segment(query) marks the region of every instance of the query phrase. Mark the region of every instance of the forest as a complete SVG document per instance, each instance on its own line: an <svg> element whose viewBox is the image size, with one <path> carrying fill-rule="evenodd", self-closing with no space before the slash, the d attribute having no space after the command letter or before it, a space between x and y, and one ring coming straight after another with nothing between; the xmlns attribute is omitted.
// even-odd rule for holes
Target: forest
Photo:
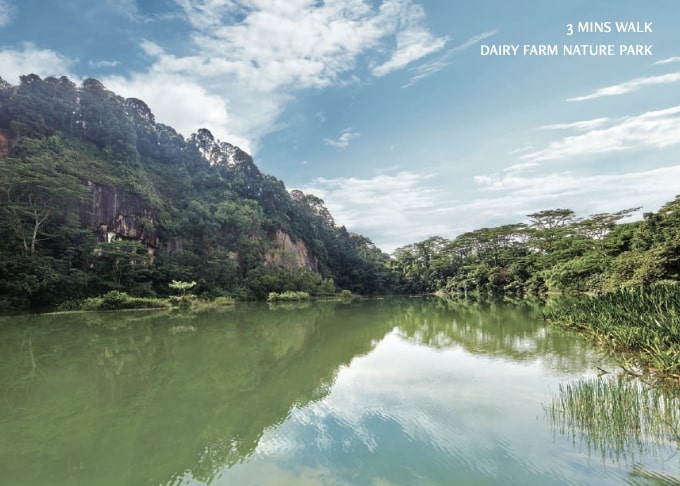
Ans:
<svg viewBox="0 0 680 486"><path fill-rule="evenodd" d="M483 228L462 234L451 240L435 237L400 248L394 254L393 267L400 274L402 290L409 293L440 293L452 295L466 295L471 292L520 296L550 292L569 293L603 293L623 288L646 286L655 283L677 282L680 275L680 196L655 211L642 214L642 220L628 222L624 221L638 212L640 208L630 208L611 213L601 213L579 218L571 209L549 209L527 215L528 221L491 228Z"/></svg>
<svg viewBox="0 0 680 486"><path fill-rule="evenodd" d="M233 145L215 139L208 129L200 129L187 139L168 126L158 123L143 100L119 97L93 78L78 86L66 77L42 79L34 74L23 76L16 87L0 79L0 234L0 310L66 307L83 299L119 290L140 297L168 296L171 281L196 282L192 292L204 298L228 296L240 299L263 299L272 291L303 291L313 295L329 295L341 289L364 295L382 294L390 288L388 258L370 240L336 224L321 198L294 190L289 192L281 181L260 171L250 156Z"/></svg>
<svg viewBox="0 0 680 486"><path fill-rule="evenodd" d="M243 300L264 299L272 292L300 291L313 296L332 296L343 290L366 296L393 294L496 295L527 296L553 292L596 293L678 280L680 269L680 196L632 222L626 219L637 214L639 207L580 217L569 209L550 209L529 214L526 221L468 232L451 239L436 236L402 247L387 256L369 239L335 223L322 198L296 190L289 191L281 180L261 172L248 154L202 128L187 138L157 120L143 100L120 97L92 78L77 85L66 77L44 79L29 73L15 87L0 78L0 234L0 310L73 308L84 299L120 290L137 297L165 297L172 294L171 282L197 282L191 292L208 300L223 296Z"/></svg>

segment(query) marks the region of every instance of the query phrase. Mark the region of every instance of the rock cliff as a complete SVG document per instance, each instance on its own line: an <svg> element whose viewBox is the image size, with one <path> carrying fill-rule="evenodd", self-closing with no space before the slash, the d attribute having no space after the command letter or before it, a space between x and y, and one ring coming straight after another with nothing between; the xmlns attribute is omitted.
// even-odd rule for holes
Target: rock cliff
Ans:
<svg viewBox="0 0 680 486"><path fill-rule="evenodd" d="M156 213L146 201L140 197L118 188L99 185L88 181L87 185L93 197L80 210L80 222L83 227L96 229L101 239L108 242L121 238L141 241L149 247L154 249L158 247L158 222Z"/></svg>
<svg viewBox="0 0 680 486"><path fill-rule="evenodd" d="M80 210L80 220L82 227L94 229L102 241L110 242L119 239L136 240L145 244L151 253L159 249L160 243L157 227L159 226L156 212L149 203L139 196L115 187L101 185L88 181L87 186L91 194L91 198ZM300 239L294 242L289 234L278 229L271 237L273 241L273 249L264 255L266 264L286 268L306 268L319 274L319 265L318 258L312 255L304 242ZM182 237L174 237L167 242L169 254L182 247Z"/></svg>
<svg viewBox="0 0 680 486"><path fill-rule="evenodd" d="M269 252L265 256L265 260L267 264L281 267L306 268L316 273L319 273L319 263L317 258L311 255L304 241L300 240L293 242L290 236L285 232L281 230L277 230L274 236L275 249Z"/></svg>

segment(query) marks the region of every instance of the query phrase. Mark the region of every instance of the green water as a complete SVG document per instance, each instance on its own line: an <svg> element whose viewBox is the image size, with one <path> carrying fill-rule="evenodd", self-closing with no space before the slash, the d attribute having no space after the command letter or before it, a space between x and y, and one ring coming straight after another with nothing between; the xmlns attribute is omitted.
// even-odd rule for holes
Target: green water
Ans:
<svg viewBox="0 0 680 486"><path fill-rule="evenodd" d="M493 304L455 304L433 299L391 299L347 304L326 302L292 305L243 304L222 312L182 313L113 313L10 317L0 318L0 485L263 485L612 484L668 484L680 476L680 457L672 445L619 453L614 458L602 457L583 445L576 430L556 429L546 417L546 408L562 385L613 366L576 336L545 327L534 307Z"/></svg>

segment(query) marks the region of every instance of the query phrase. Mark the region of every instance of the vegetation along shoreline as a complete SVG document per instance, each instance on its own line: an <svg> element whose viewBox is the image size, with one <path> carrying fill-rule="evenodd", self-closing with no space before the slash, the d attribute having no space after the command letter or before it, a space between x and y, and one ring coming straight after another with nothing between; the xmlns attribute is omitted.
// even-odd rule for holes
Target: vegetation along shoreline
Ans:
<svg viewBox="0 0 680 486"><path fill-rule="evenodd" d="M171 127L158 123L143 100L120 97L92 78L78 85L67 78L44 78L28 73L16 87L0 79L0 227L5 237L0 242L0 313L85 309L180 306L199 301L229 305L238 300L286 301L313 298L341 298L388 295L507 296L515 298L556 293L603 294L579 298L548 310L550 321L580 330L617 352L636 353L626 368L678 382L678 290L674 283L680 280L680 196L634 221L626 221L639 207L579 217L571 209L557 208L530 213L524 222L474 230L449 239L436 236L384 253L367 238L338 225L320 197L286 188L283 182L260 171L250 156L230 143L218 140L204 127L186 139Z"/></svg>

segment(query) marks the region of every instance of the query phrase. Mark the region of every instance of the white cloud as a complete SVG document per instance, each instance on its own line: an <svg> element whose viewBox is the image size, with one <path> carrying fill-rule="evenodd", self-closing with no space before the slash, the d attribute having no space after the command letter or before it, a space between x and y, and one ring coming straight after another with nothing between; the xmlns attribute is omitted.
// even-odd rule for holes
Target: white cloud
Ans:
<svg viewBox="0 0 680 486"><path fill-rule="evenodd" d="M112 68L117 66L121 63L120 62L116 60L105 60L95 61L91 60L87 63L90 67L101 68Z"/></svg>
<svg viewBox="0 0 680 486"><path fill-rule="evenodd" d="M356 68L370 67L376 75L384 75L396 69L400 69L442 47L447 39L436 37L426 29L423 9L409 0L384 0L377 9L367 0L330 0L323 2L308 0L176 0L193 29L189 54L178 55L148 41L143 41L141 47L154 62L147 72L134 75L128 81L131 87L151 85L147 91L167 90L166 79L180 80L184 85L202 86L205 95L226 100L219 104L228 108L229 117L223 117L217 126L207 126L218 138L226 139L240 138L246 150L255 150L258 139L280 128L279 117L288 104L300 90L317 89L356 81ZM172 108L162 108L149 99L149 105L155 113L165 109L171 117L160 120L171 125L194 124L196 130L201 119L188 119L186 111L178 112ZM119 89L126 81L120 78L117 83Z"/></svg>
<svg viewBox="0 0 680 486"><path fill-rule="evenodd" d="M339 225L345 225L349 230L368 236L384 251L390 252L399 246L426 238L433 235L446 233L450 229L436 212L446 199L443 192L433 187L430 182L431 176L404 171L392 175L382 173L370 178L362 179L353 177L328 179L319 177L302 190L306 193L314 193L323 199Z"/></svg>
<svg viewBox="0 0 680 486"><path fill-rule="evenodd" d="M620 84L598 89L592 93L587 95L577 97L569 98L565 101L582 101L594 99L606 96L613 96L625 94L635 91L644 86L673 83L680 81L680 72L675 72L656 76L637 78Z"/></svg>
<svg viewBox="0 0 680 486"><path fill-rule="evenodd" d="M601 126L606 123L609 119L605 117L589 120L585 120L568 123L555 124L545 125L538 128L541 130L565 130L574 129L580 131L585 131L593 129Z"/></svg>
<svg viewBox="0 0 680 486"><path fill-rule="evenodd" d="M445 46L447 39L434 37L424 26L425 14L422 7L405 2L393 2L401 4L402 10L398 17L401 24L407 24L406 28L397 32L396 36L397 46L390 59L372 69L372 74L379 77L384 76L396 70L402 69L416 60L420 59L440 50Z"/></svg>
<svg viewBox="0 0 680 486"><path fill-rule="evenodd" d="M460 45L450 49L442 55L435 59L409 69L415 73L410 79L402 88L410 87L420 80L430 76L441 70L450 64L452 56L457 53L463 51L476 44L482 40L495 35L497 30L488 31L472 37L468 39Z"/></svg>
<svg viewBox="0 0 680 486"><path fill-rule="evenodd" d="M186 137L195 132L200 128L207 128L218 138L238 146L245 150L249 150L248 140L230 132L230 120L226 103L219 95L210 93L197 82L180 76L153 73L146 75L137 75L130 79L126 79L115 76L104 78L103 81L107 88L122 96L139 98L145 101L154 113L155 117L158 122L170 125Z"/></svg>
<svg viewBox="0 0 680 486"><path fill-rule="evenodd" d="M382 48L385 38L396 37L397 46L388 61L372 70L381 75L401 67L428 54L446 40L433 37L425 28L423 10L408 0L385 0L376 12L363 0L328 1L322 4L307 0L275 0L267 2L252 1L237 5L232 2L207 1L199 4L192 0L180 0L193 26L197 28L194 38L204 57L203 68L215 68L265 92L273 91L284 87L296 89L325 87L337 81L339 76L355 68L359 56Z"/></svg>
<svg viewBox="0 0 680 486"><path fill-rule="evenodd" d="M165 55L163 48L159 45L153 42L143 39L140 44L141 49L149 56L154 57L160 57Z"/></svg>
<svg viewBox="0 0 680 486"><path fill-rule="evenodd" d="M545 148L526 153L520 156L520 160L536 162L559 159L566 159L600 153L627 150L640 147L662 148L680 143L680 105L666 109L647 112L637 116L626 117L606 128L595 128L581 134L571 136L567 136L552 142Z"/></svg>
<svg viewBox="0 0 680 486"><path fill-rule="evenodd" d="M525 162L523 163L514 164L504 169L503 168L504 172L513 172L530 170L540 166L540 164L536 162Z"/></svg>
<svg viewBox="0 0 680 486"><path fill-rule="evenodd" d="M21 49L4 49L0 50L0 65L2 70L0 74L4 79L12 84L18 84L21 75L30 74L36 74L42 77L66 75L74 79L78 78L68 73L73 61L51 50L38 48L32 43L24 43Z"/></svg>
<svg viewBox="0 0 680 486"><path fill-rule="evenodd" d="M533 145L525 145L525 146L515 149L510 152L509 151L510 155L516 155L518 154L530 152L535 150L535 146Z"/></svg>
<svg viewBox="0 0 680 486"><path fill-rule="evenodd" d="M569 207L584 215L618 210L633 206L643 206L649 210L655 210L662 204L673 198L678 191L678 181L680 181L680 165L615 174L583 175L568 171L530 176L522 176L515 174L499 175L499 174L476 176L474 179L484 192L497 195L489 198L476 200L475 205L484 200L483 206L491 205L496 208L525 208L525 211L532 211L556 206Z"/></svg>
<svg viewBox="0 0 680 486"><path fill-rule="evenodd" d="M655 62L654 64L657 65L669 64L671 63L680 62L680 57L675 56L677 57L672 57L663 59Z"/></svg>
<svg viewBox="0 0 680 486"><path fill-rule="evenodd" d="M474 177L474 187L464 194L460 193L460 200L453 200L441 183L441 177L404 171L394 174L381 173L370 178L317 178L301 190L315 194L323 199L339 225L344 225L351 231L365 235L384 251L392 253L396 248L437 235L450 239L466 231L526 221L526 215L541 210L558 207L567 207L584 216L601 212L610 212L636 206L643 206L645 211L654 211L679 193L680 165L652 169L632 170L624 173L587 175L571 171L543 174L535 172L522 174L510 171Z"/></svg>
<svg viewBox="0 0 680 486"><path fill-rule="evenodd" d="M337 139L333 139L325 138L324 141L327 145L330 145L337 148L343 149L349 146L350 142L354 139L360 136L360 134L350 128L342 130L340 135Z"/></svg>
<svg viewBox="0 0 680 486"><path fill-rule="evenodd" d="M12 22L14 14L14 7L10 4L8 0L0 0L0 27L4 27Z"/></svg>

